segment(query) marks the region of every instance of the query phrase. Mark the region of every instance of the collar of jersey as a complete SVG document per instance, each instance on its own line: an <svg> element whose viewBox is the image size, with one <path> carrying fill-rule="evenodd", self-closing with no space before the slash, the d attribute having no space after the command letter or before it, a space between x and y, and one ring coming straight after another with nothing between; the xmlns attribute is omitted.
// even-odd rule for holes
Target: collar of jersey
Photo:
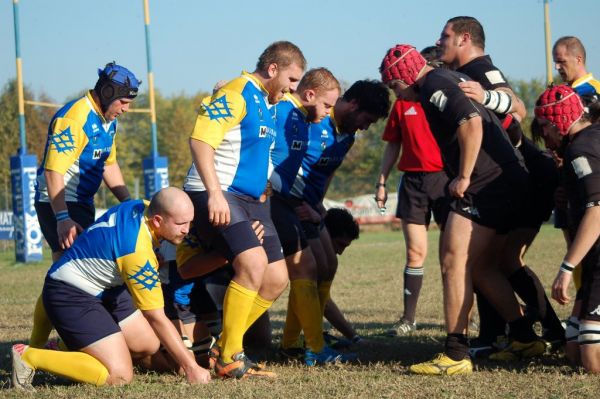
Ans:
<svg viewBox="0 0 600 399"><path fill-rule="evenodd" d="M290 93L286 93L284 96L284 100L290 101L290 102L304 115L305 119L308 113L306 109L297 97Z"/></svg>
<svg viewBox="0 0 600 399"><path fill-rule="evenodd" d="M576 87L593 79L592 73L587 73L578 79L574 81L571 87L576 88Z"/></svg>
<svg viewBox="0 0 600 399"><path fill-rule="evenodd" d="M266 88L264 86L255 76L248 72L244 71L242 71L242 76L244 77L253 83L257 88L261 90L266 97L268 96L268 92Z"/></svg>
<svg viewBox="0 0 600 399"><path fill-rule="evenodd" d="M335 118L334 111L335 107L333 107L330 112L329 118L330 118L332 126L333 124L335 134L341 134L340 130L339 129Z"/></svg>
<svg viewBox="0 0 600 399"><path fill-rule="evenodd" d="M90 90L86 93L86 97L90 104L93 110L101 119L103 123L103 124L107 123L102 112L94 100L92 95L92 91Z"/></svg>

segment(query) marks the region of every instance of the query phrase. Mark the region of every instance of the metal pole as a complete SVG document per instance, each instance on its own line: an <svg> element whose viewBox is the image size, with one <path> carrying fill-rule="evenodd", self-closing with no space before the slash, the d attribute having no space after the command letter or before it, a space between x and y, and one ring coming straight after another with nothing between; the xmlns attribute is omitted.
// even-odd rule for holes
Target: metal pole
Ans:
<svg viewBox="0 0 600 399"><path fill-rule="evenodd" d="M13 0L14 31L15 41L16 66L17 74L18 111L19 134L20 138L20 147L18 152L21 156L27 153L26 142L25 117L24 108L24 96L22 70L22 62L20 52L19 16L19 0Z"/></svg>
<svg viewBox="0 0 600 399"><path fill-rule="evenodd" d="M148 0L143 0L144 12L145 35L146 45L147 64L148 74L149 96L151 120L151 133L152 145L151 149L153 158L158 155L157 142L156 112L155 107L154 79L153 75L151 58L150 35L149 27L150 23L149 3Z"/></svg>
<svg viewBox="0 0 600 399"><path fill-rule="evenodd" d="M545 37L546 63L547 84L551 84L553 82L553 78L552 67L553 62L551 50L551 36L550 29L549 6L549 0L544 0L544 15Z"/></svg>

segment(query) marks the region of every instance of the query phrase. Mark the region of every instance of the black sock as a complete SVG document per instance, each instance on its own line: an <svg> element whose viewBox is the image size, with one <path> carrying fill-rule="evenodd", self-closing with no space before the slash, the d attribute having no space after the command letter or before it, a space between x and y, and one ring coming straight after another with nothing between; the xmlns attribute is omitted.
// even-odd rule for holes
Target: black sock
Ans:
<svg viewBox="0 0 600 399"><path fill-rule="evenodd" d="M539 338L538 337L533 330L532 325L532 321L528 318L523 316L513 321L508 323L510 329L509 334L509 338L520 342L525 343L531 342Z"/></svg>
<svg viewBox="0 0 600 399"><path fill-rule="evenodd" d="M458 361L462 360L468 357L468 340L466 335L462 334L448 334L446 339L445 346L445 354L453 360Z"/></svg>
<svg viewBox="0 0 600 399"><path fill-rule="evenodd" d="M423 280L423 267L410 267L406 266L404 272L404 313L403 318L410 322L415 322L416 308Z"/></svg>
<svg viewBox="0 0 600 399"><path fill-rule="evenodd" d="M505 334L506 322L486 298L476 289L475 291L480 322L478 338L482 341L487 343L491 343L495 341L497 337Z"/></svg>

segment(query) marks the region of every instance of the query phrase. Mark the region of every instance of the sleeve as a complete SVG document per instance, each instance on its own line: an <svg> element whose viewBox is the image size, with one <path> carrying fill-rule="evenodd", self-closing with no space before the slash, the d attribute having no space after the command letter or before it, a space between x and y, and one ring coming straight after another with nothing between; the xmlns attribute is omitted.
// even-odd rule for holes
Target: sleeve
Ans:
<svg viewBox="0 0 600 399"><path fill-rule="evenodd" d="M63 118L58 118L53 122L52 133L48 138L49 141L44 165L44 169L55 171L64 175L69 168L77 161L88 142L87 136L83 130L83 127L77 122L71 119Z"/></svg>
<svg viewBox="0 0 600 399"><path fill-rule="evenodd" d="M191 137L193 139L205 142L215 149L219 146L225 135L228 130L239 124L246 114L246 106L244 98L240 93L230 90L225 90L221 89L215 93L212 97L208 97L203 100Z"/></svg>
<svg viewBox="0 0 600 399"><path fill-rule="evenodd" d="M483 70L475 76L471 76L471 78L477 81L481 84L484 89L488 90L492 90L500 88L508 88L512 90L505 77L501 71L494 67L491 67L487 70Z"/></svg>
<svg viewBox="0 0 600 399"><path fill-rule="evenodd" d="M176 254L176 262L178 266L181 266L194 256L202 253L206 252L196 237L192 234L188 234L181 243L177 245Z"/></svg>
<svg viewBox="0 0 600 399"><path fill-rule="evenodd" d="M444 87L433 92L429 98L429 102L439 111L442 120L449 125L458 127L470 119L476 117L480 116L480 112L476 105L468 98L456 83L448 85L444 85Z"/></svg>
<svg viewBox="0 0 600 399"><path fill-rule="evenodd" d="M150 310L159 309L164 307L164 300L158 272L158 261L151 247L147 249L138 249L134 252L117 259L122 278L126 285L130 293L137 308L141 310Z"/></svg>
<svg viewBox="0 0 600 399"><path fill-rule="evenodd" d="M117 162L117 158L116 156L117 152L116 147L116 134L113 138L113 142L110 153L108 157L105 162L105 165L111 165Z"/></svg>
<svg viewBox="0 0 600 399"><path fill-rule="evenodd" d="M600 202L600 158L595 154L583 151L574 157L571 163L574 173L577 177L581 192L583 192L585 196L585 200L587 204Z"/></svg>
<svg viewBox="0 0 600 399"><path fill-rule="evenodd" d="M394 104L387 121L382 138L383 141L392 142L401 142L402 138L400 120L401 122L401 111L400 113L401 104L398 99Z"/></svg>

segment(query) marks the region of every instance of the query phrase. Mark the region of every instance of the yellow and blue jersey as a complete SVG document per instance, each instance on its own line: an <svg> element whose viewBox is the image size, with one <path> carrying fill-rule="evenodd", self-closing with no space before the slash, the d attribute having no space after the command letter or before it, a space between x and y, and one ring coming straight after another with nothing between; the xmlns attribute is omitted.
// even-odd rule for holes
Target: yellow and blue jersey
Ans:
<svg viewBox="0 0 600 399"><path fill-rule="evenodd" d="M339 131L335 122L333 111L331 115L325 118L319 123L310 125L309 134L309 142L307 150L303 158L302 163L290 192L292 196L302 199L312 205L316 205L323 200L329 180L341 164L354 142L355 134L347 134Z"/></svg>
<svg viewBox="0 0 600 399"><path fill-rule="evenodd" d="M144 310L158 309L164 307L163 296L158 273L158 263L154 250L159 244L147 224L146 212L149 202L137 200L123 203L110 209L84 232L57 262L53 264L48 272L48 277L68 284L94 296L101 297L106 290L125 285L129 291L137 308Z"/></svg>
<svg viewBox="0 0 600 399"><path fill-rule="evenodd" d="M117 120L107 122L93 99L90 91L86 95L63 106L54 116L49 126L48 137L42 162L37 172L36 193L36 201L49 202L46 180L44 174L44 170L52 170L64 175L66 201L93 204L93 197L98 190L103 178L104 166L116 163L116 144L115 137L117 129Z"/></svg>
<svg viewBox="0 0 600 399"><path fill-rule="evenodd" d="M580 78L573 82L572 87L577 93L580 97L584 98L587 96L591 97L596 95L600 95L600 81L594 79L592 73L588 73Z"/></svg>
<svg viewBox="0 0 600 399"><path fill-rule="evenodd" d="M181 243L177 245L176 252L176 261L178 268L184 264L194 256L198 254L205 253L206 251L198 238L197 231L192 223L190 226L190 230Z"/></svg>
<svg viewBox="0 0 600 399"><path fill-rule="evenodd" d="M286 94L283 100L278 103L275 107L275 114L277 134L273 148L271 150L269 177L273 191L274 190L287 198L295 180L303 158L308 146L310 123L306 121L307 111L297 99L292 94Z"/></svg>
<svg viewBox="0 0 600 399"><path fill-rule="evenodd" d="M265 189L269 164L269 152L276 135L275 123L272 109L268 104L268 92L260 82L251 74L244 72L241 76L229 82L209 98L203 100L191 138L204 142L215 149L214 160L215 170L222 190L249 196L258 199ZM206 189L193 163L185 180L184 189L187 191L205 191Z"/></svg>

